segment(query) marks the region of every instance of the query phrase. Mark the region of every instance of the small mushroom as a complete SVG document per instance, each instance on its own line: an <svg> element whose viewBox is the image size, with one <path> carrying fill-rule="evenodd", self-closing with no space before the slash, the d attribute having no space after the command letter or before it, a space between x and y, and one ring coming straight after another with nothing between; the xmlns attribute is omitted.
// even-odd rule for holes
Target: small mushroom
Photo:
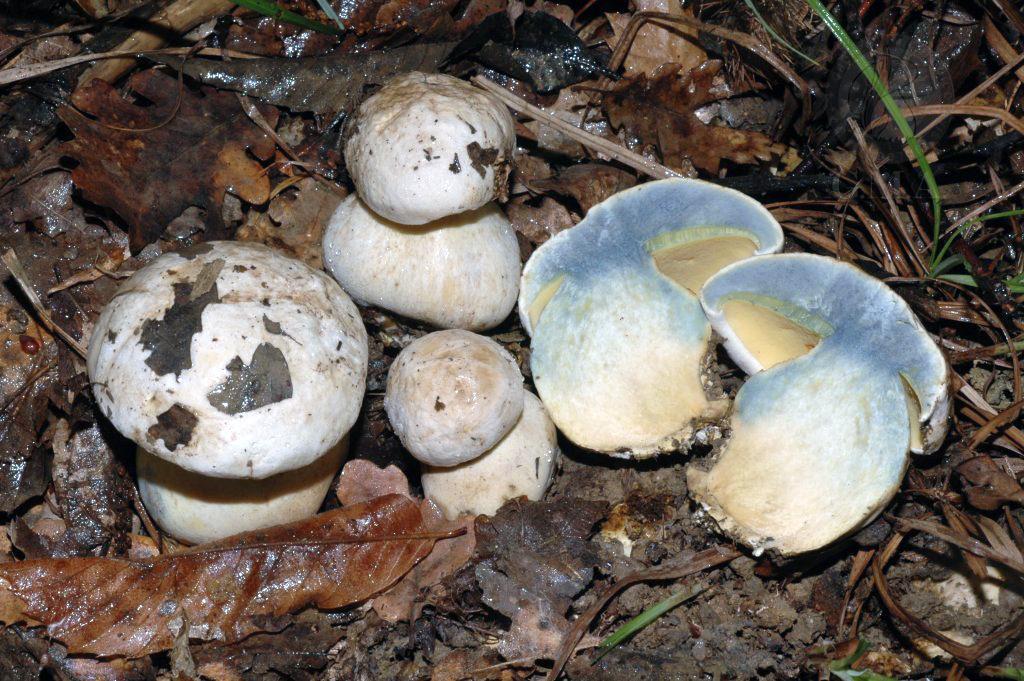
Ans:
<svg viewBox="0 0 1024 681"><path fill-rule="evenodd" d="M421 480L425 496L435 502L450 520L465 513L493 515L508 500L523 496L535 501L540 499L551 484L561 454L557 445L557 433L540 400L531 393L524 391L525 401L522 415L511 431L495 446L478 458L454 467L423 466Z"/></svg>
<svg viewBox="0 0 1024 681"><path fill-rule="evenodd" d="M770 547L782 554L796 554L820 548L867 525L895 495L908 464L908 452L933 452L945 435L948 407L947 366L942 354L905 302L883 283L852 266L830 258L806 254L784 254L738 262L722 270L705 284L701 296L707 314L729 353L744 370L754 373L736 395L731 421L731 436L710 472L691 466L688 472L689 488L723 530L759 551Z"/></svg>
<svg viewBox="0 0 1024 681"><path fill-rule="evenodd" d="M259 480L308 467L334 448L353 425L361 407L367 368L367 337L355 305L330 277L264 246L237 242L210 242L185 251L159 256L125 281L98 319L89 342L88 372L98 406L115 427L147 452L174 465L149 468L173 478L190 472L207 477ZM174 488L174 481L149 477L153 484ZM274 522L292 519L281 513Z"/></svg>
<svg viewBox="0 0 1024 681"><path fill-rule="evenodd" d="M258 480L237 480L211 477L185 470L174 464L149 453L141 447L137 449L136 464L139 492L145 507L152 518L165 532L182 541L194 544L204 543L242 532L258 529L311 516L320 508L348 450L348 435L325 454L306 466Z"/></svg>
<svg viewBox="0 0 1024 681"><path fill-rule="evenodd" d="M349 125L350 133L345 145L346 167L361 197L372 210L388 220L407 225L422 225L447 216L482 207L504 192L515 143L514 123L506 107L486 93L466 82L448 75L411 72L396 76L359 106Z"/></svg>
<svg viewBox="0 0 1024 681"><path fill-rule="evenodd" d="M438 327L482 330L494 327L507 318L516 302L521 266L518 245L513 228L495 203L440 220L420 228L412 228L385 220L374 213L354 194L342 201L331 218L324 236L324 265L348 293L361 303L371 304Z"/></svg>
<svg viewBox="0 0 1024 681"><path fill-rule="evenodd" d="M709 398L706 371L712 333L696 296L705 280L728 263L780 249L782 229L763 206L738 192L695 180L674 179L648 183L618 194L591 209L584 221L550 239L533 254L523 271L519 307L523 325L531 335L531 369L538 392L557 427L577 445L616 456L641 458L687 446L701 425L722 416L726 402Z"/></svg>
<svg viewBox="0 0 1024 681"><path fill-rule="evenodd" d="M522 414L524 399L523 378L512 356L493 340L462 330L447 330L428 334L407 345L390 367L384 403L392 427L407 450L421 462L434 466L452 466L474 459L490 449L510 431Z"/></svg>

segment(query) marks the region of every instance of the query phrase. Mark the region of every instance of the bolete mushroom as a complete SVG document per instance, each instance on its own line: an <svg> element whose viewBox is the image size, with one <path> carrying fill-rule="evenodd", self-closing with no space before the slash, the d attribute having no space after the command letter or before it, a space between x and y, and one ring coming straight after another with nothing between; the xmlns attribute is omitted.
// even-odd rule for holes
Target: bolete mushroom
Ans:
<svg viewBox="0 0 1024 681"><path fill-rule="evenodd" d="M524 397L523 378L512 356L493 340L462 330L446 330L428 334L414 341L402 350L390 368L384 404L392 427L407 450L424 464L444 467L457 465L475 458L494 447L515 425L523 411Z"/></svg>
<svg viewBox="0 0 1024 681"><path fill-rule="evenodd" d="M785 254L747 260L729 266L707 281L701 293L702 304L731 357L751 376L738 392L731 415L731 436L710 472L691 465L687 473L690 490L724 531L759 551L770 547L782 554L796 554L820 548L867 525L895 495L908 464L908 452L930 452L942 444L948 412L947 367L944 357L905 302L883 283L852 266L830 258L807 254Z"/></svg>
<svg viewBox="0 0 1024 681"><path fill-rule="evenodd" d="M499 208L493 204L436 221L424 227L410 227L391 222L370 211L355 194L342 201L331 218L324 235L324 262L326 267L348 293L361 303L374 305L441 328L488 329L500 324L513 309L517 297L521 267L518 244L513 229Z"/></svg>
<svg viewBox="0 0 1024 681"><path fill-rule="evenodd" d="M558 428L577 445L616 456L642 458L686 446L702 424L722 416L727 403L710 398L705 370L712 331L696 296L705 280L728 263L780 249L782 229L763 206L741 193L696 180L674 179L648 183L619 193L593 208L582 222L550 239L533 254L524 269L519 302L521 321L532 337L531 366L537 391Z"/></svg>
<svg viewBox="0 0 1024 681"><path fill-rule="evenodd" d="M354 423L361 406L367 367L367 337L355 305L330 277L262 245L237 242L212 242L184 251L160 256L127 279L98 318L89 343L88 371L98 406L115 427L147 452L174 465L154 466L141 459L151 485L175 488L174 477L191 473L214 478L260 480L291 471L308 479L307 467L335 448ZM271 520L281 523L305 515L310 507L294 506ZM167 526L178 526L165 516ZM275 490L290 488L283 482ZM242 503L234 511L245 512Z"/></svg>
<svg viewBox="0 0 1024 681"><path fill-rule="evenodd" d="M514 123L506 107L488 94L466 82L448 75L409 72L392 78L380 90L360 104L349 124L345 151L346 167L361 197L372 210L386 219L402 224L421 225L447 216L482 207L502 193L508 174L515 144Z"/></svg>
<svg viewBox="0 0 1024 681"><path fill-rule="evenodd" d="M475 459L453 467L423 466L421 480L425 496L435 502L451 520L464 513L475 515L493 515L508 500L522 496L534 501L541 499L551 483L560 457L556 431L541 402L536 396L524 390L525 401L521 417L512 429L491 449Z"/></svg>

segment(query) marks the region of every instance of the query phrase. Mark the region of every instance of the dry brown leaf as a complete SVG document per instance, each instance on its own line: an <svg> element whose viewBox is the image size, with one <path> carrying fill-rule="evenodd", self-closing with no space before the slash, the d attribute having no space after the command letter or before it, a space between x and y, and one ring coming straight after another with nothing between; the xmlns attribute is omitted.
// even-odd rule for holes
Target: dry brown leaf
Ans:
<svg viewBox="0 0 1024 681"><path fill-rule="evenodd" d="M71 652L110 656L138 657L171 648L183 621L190 639L235 641L255 632L280 629L285 623L282 617L306 607L337 608L364 600L395 582L430 551L435 541L427 537L419 505L406 497L391 495L363 504L325 513L304 521L243 534L175 554L140 561L94 558L25 561L0 565L0 621L46 625L48 635L63 642Z"/></svg>
<svg viewBox="0 0 1024 681"><path fill-rule="evenodd" d="M322 269L322 237L331 215L343 197L333 191L314 178L303 178L292 187L273 198L266 212L250 211L250 220L237 231L236 238L243 241L256 241L281 250L305 262L316 269Z"/></svg>
<svg viewBox="0 0 1024 681"><path fill-rule="evenodd" d="M506 214L514 229L535 245L540 245L556 234L573 226L576 222L566 207L554 199L544 195L537 206L517 200L506 205Z"/></svg>
<svg viewBox="0 0 1024 681"><path fill-rule="evenodd" d="M411 497L408 481L400 469L392 464L383 469L364 459L353 459L345 464L335 486L335 492L341 504L347 506L365 502L389 494L395 494Z"/></svg>
<svg viewBox="0 0 1024 681"><path fill-rule="evenodd" d="M676 63L686 72L701 65L707 58L706 52L696 43L697 33L694 29L680 25L669 28L649 23L639 29L623 63L625 76L644 74L651 76L665 63ZM692 11L683 9L677 0L635 0L636 11L651 11L693 17ZM612 48L616 48L632 16L626 13L606 13L614 34L614 42L609 43Z"/></svg>
<svg viewBox="0 0 1024 681"><path fill-rule="evenodd" d="M617 167L600 163L584 163L567 167L559 172L554 178L532 181L529 186L538 191L570 196L576 199L584 213L589 212L590 208L615 194L636 185L636 176Z"/></svg>
<svg viewBox="0 0 1024 681"><path fill-rule="evenodd" d="M769 160L773 152L779 152L783 149L762 133L704 124L694 113L698 108L727 94L727 89L714 81L721 69L721 62L712 60L687 74L669 63L652 78L642 75L627 80L604 96L603 103L612 125L617 129L624 129L643 143L657 147L664 163L677 169L684 168L687 158L696 166L710 173L717 173L723 158L738 163L753 163L759 160Z"/></svg>
<svg viewBox="0 0 1024 681"><path fill-rule="evenodd" d="M1024 503L1024 490L1014 478L1004 471L988 456L978 456L969 459L958 466L956 470L965 479L965 494L973 507L983 510L995 510L1007 503Z"/></svg>
<svg viewBox="0 0 1024 681"><path fill-rule="evenodd" d="M73 98L74 106L99 120L91 120L72 108L64 106L59 113L76 137L62 146L62 152L80 163L72 172L72 180L89 201L114 209L129 225L133 251L157 239L171 221L192 205L206 210L207 238L223 238L226 234L221 215L226 190L251 203L260 204L269 199L269 181L260 162L251 157L268 158L275 144L246 117L235 95L204 87L199 95L185 87L180 90L175 79L154 69L135 74L128 83L133 91L153 103L143 108L122 97L115 88L97 79L77 90ZM275 116L268 110L265 114L273 121Z"/></svg>

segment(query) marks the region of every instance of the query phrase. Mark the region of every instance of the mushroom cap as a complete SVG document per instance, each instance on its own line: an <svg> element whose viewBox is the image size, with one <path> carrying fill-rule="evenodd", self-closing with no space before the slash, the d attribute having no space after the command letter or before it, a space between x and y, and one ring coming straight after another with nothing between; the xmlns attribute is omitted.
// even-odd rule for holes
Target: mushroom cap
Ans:
<svg viewBox="0 0 1024 681"><path fill-rule="evenodd" d="M367 336L355 305L328 275L262 245L234 242L210 242L186 251L161 255L127 279L99 317L89 342L88 372L99 408L120 432L144 449L189 471L221 478L263 478L310 464L337 443L352 426L361 408L368 360Z"/></svg>
<svg viewBox="0 0 1024 681"><path fill-rule="evenodd" d="M518 292L521 265L518 245L513 228L495 203L435 222L423 228L411 228L385 220L369 210L355 194L343 200L330 219L323 240L325 266L348 293L361 303L370 304L438 327L483 330L496 326L506 319L514 306Z"/></svg>
<svg viewBox="0 0 1024 681"><path fill-rule="evenodd" d="M445 330L431 333L416 340L403 349L390 367L384 403L392 427L408 451L421 462L435 466L453 466L475 458L491 448L512 429L522 412L524 399L523 377L511 355L493 340L462 330Z"/></svg>
<svg viewBox="0 0 1024 681"><path fill-rule="evenodd" d="M346 167L361 197L373 211L392 221L409 225L422 225L440 218L481 207L503 193L515 145L514 122L506 107L488 94L466 82L448 75L408 72L392 79L359 106L349 125L350 134L345 145Z"/></svg>
<svg viewBox="0 0 1024 681"><path fill-rule="evenodd" d="M300 520L315 514L323 503L348 448L348 436L312 463L295 470L286 471L261 480L228 480L206 476L189 471L138 448L136 458L139 493L148 513L163 531L179 540L193 544L215 541L234 534Z"/></svg>
<svg viewBox="0 0 1024 681"><path fill-rule="evenodd" d="M508 500L523 496L535 501L542 497L550 485L560 459L556 430L539 399L524 389L525 401L522 415L511 431L493 448L476 459L454 467L441 467L423 466L421 480L425 496L435 502L450 520L462 514L493 515Z"/></svg>
<svg viewBox="0 0 1024 681"><path fill-rule="evenodd" d="M944 357L905 302L880 281L854 267L831 258L806 254L784 254L744 261L725 268L707 282L700 297L714 328L724 339L727 351L745 370L755 372L737 394L731 420L732 434L714 466L708 473L691 467L688 473L691 491L725 530L752 547L794 554L820 548L863 527L877 516L896 493L908 464L908 452L933 449L940 444L946 426L948 369Z"/></svg>
<svg viewBox="0 0 1024 681"><path fill-rule="evenodd" d="M686 445L697 426L720 415L724 406L707 395L701 370L709 351L710 327L695 295L707 277L732 261L779 250L782 244L782 229L762 205L738 192L697 180L672 179L648 183L619 193L593 208L582 222L547 241L531 257L524 269L518 305L522 323L531 335L531 367L537 391L558 428L577 445L616 456L642 458Z"/></svg>

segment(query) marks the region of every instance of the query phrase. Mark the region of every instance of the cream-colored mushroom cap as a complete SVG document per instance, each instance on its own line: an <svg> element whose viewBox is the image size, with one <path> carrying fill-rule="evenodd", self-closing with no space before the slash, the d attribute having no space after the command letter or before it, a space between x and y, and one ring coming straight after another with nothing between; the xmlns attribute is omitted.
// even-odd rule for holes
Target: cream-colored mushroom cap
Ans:
<svg viewBox="0 0 1024 681"><path fill-rule="evenodd" d="M370 304L438 327L483 330L496 326L506 319L514 306L518 292L521 267L518 245L513 228L498 207L493 204L432 223L422 228L413 228L386 221L371 211L353 194L342 202L331 217L323 239L325 266L348 293L361 303Z"/></svg>
<svg viewBox="0 0 1024 681"><path fill-rule="evenodd" d="M161 255L127 279L100 315L89 342L88 372L99 408L121 433L154 455L190 471L214 477L259 479L310 464L336 444L354 423L362 405L368 354L366 334L355 305L331 277L265 246L235 242L210 242L186 251Z"/></svg>
<svg viewBox="0 0 1024 681"><path fill-rule="evenodd" d="M716 331L724 338L727 351L745 370L756 372L737 393L731 420L732 434L714 466L708 473L692 465L688 471L689 489L724 530L756 549L773 548L786 555L817 549L866 525L889 503L900 485L911 451L930 451L939 445L945 432L948 403L946 360L906 303L883 283L852 266L830 258L806 254L784 254L743 261L725 268L706 283L701 300Z"/></svg>
<svg viewBox="0 0 1024 681"><path fill-rule="evenodd" d="M448 330L431 333L416 340L403 349L390 367L385 398L385 408L393 428L407 450L421 462L435 466L452 466L475 458L492 447L513 427L523 411L523 378L512 356L493 340L462 330Z"/></svg>
<svg viewBox="0 0 1024 681"><path fill-rule="evenodd" d="M228 480L196 474L138 448L136 459L139 492L145 507L155 522L163 531L181 541L196 544L214 541L238 533L300 520L314 515L320 508L347 452L348 441L346 437L324 455L302 468L277 474L261 480Z"/></svg>
<svg viewBox="0 0 1024 681"><path fill-rule="evenodd" d="M696 295L707 278L730 262L778 250L782 243L782 229L763 206L741 193L700 181L676 179L648 183L620 193L593 208L582 222L550 239L533 254L524 269L519 302L521 321L531 335L531 369L538 392L558 429L579 446L617 456L641 458L686 446L699 426L722 415L726 404L709 398L703 373L711 332Z"/></svg>
<svg viewBox="0 0 1024 681"><path fill-rule="evenodd" d="M448 75L410 72L395 77L360 105L349 124L349 135L345 147L346 166L359 194L371 209L385 218L401 224L422 225L443 217L479 208L504 192L515 143L514 123L506 107L483 91L466 82Z"/></svg>
<svg viewBox="0 0 1024 681"><path fill-rule="evenodd" d="M557 445L557 433L540 400L531 393L525 391L525 402L522 415L514 427L498 444L478 458L458 466L448 468L424 466L421 479L425 497L434 501L451 520L462 514L493 515L508 500L523 496L535 501L541 499L551 484L561 454Z"/></svg>

